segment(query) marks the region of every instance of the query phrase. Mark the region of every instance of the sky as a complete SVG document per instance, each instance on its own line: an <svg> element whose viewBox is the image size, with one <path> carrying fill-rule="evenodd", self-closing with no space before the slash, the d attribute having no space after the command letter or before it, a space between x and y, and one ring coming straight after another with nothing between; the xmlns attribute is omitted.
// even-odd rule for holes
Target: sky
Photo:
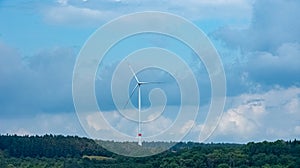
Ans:
<svg viewBox="0 0 300 168"><path fill-rule="evenodd" d="M256 0L191 0L181 1L153 0L149 1L127 0L51 0L44 1L32 0L20 0L16 1L2 0L0 4L0 134L38 135L49 134L55 134L89 136L81 125L73 104L72 91L72 82L73 70L80 50L88 39L98 28L111 20L123 15L136 12L151 11L168 12L182 17L193 23L206 34L219 53L224 69L226 77L226 101L223 115L215 130L206 142L244 142L282 139L287 140L300 138L300 25L298 12L300 8L300 1L296 0ZM155 34L145 34L130 37L114 46L107 54L100 65L97 73L95 90L100 108L105 117L115 129L132 136L136 133L136 124L129 121L120 116L114 105L110 91L112 75L119 62L127 55L136 50L146 47L161 47L172 51L184 59L191 68L198 83L200 97L200 111L195 121L186 121L185 126L194 126L183 140L197 141L210 105L211 91L210 80L204 65L187 46L169 37ZM154 134L162 131L170 126L176 117L176 112L180 105L180 95L174 78L161 70L149 69L136 74L143 80L164 80L170 83L162 86L157 85L146 87L142 95L145 108L150 104L147 96L153 88L158 87L165 92L167 99L167 108L163 116L144 126L144 132ZM109 128L95 117L99 112L89 112L86 122L89 128L102 133L100 137L110 137ZM131 81L128 94L134 85L134 80ZM186 130L184 126L178 132ZM154 109L161 109L158 104ZM135 99L131 100L136 106Z"/></svg>

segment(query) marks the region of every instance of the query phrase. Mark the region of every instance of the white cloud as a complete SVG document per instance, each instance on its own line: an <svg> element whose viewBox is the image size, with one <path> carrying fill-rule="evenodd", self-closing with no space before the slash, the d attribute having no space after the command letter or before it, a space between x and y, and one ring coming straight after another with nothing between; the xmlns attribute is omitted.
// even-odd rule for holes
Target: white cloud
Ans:
<svg viewBox="0 0 300 168"><path fill-rule="evenodd" d="M231 99L232 105L223 115L216 131L211 138L217 140L221 139L230 141L243 142L257 140L291 139L295 138L299 138L300 134L297 134L300 117L300 106L294 104L300 100L300 88L296 87L292 87L288 88L275 88L267 92L254 94L244 94Z"/></svg>
<svg viewBox="0 0 300 168"><path fill-rule="evenodd" d="M87 121L88 126L99 132L104 131L109 131L106 133L112 133L112 130L117 130L121 134L128 134L126 135L135 137L137 134L138 123L134 121L127 119L128 116L123 117L125 116L121 115L118 111L111 111L107 112L94 112L89 114L86 119ZM158 116L156 119L146 123L142 123L141 126L142 131L143 135L148 136L152 136L160 133L166 129L171 125L173 121L169 118L162 116ZM127 113L135 113L134 110L126 110ZM101 117L102 114L104 118ZM133 119L137 119L137 116L136 118Z"/></svg>
<svg viewBox="0 0 300 168"><path fill-rule="evenodd" d="M2 135L6 133L10 134L27 135L35 135L54 134L75 135L82 136L86 136L79 123L77 117L74 113L65 113L61 112L60 114L54 114L40 113L34 116L32 115L28 116L18 117L0 118L0 131Z"/></svg>
<svg viewBox="0 0 300 168"><path fill-rule="evenodd" d="M252 12L252 1L248 0L217 0L213 1L209 0L190 0L184 1L176 0L174 1L170 1L170 6L177 8L176 10L175 8L176 13L182 14L182 15L194 20L195 19L208 19L206 18L215 19L222 19L226 20L229 18L241 19L250 20Z"/></svg>
<svg viewBox="0 0 300 168"><path fill-rule="evenodd" d="M295 136L296 135L300 135L300 126L295 126L294 131Z"/></svg>
<svg viewBox="0 0 300 168"><path fill-rule="evenodd" d="M103 130L109 130L110 128L106 123L106 121L102 118L100 118L104 120L99 121L99 119L97 117L98 114L96 113L90 113L92 114L88 115L86 119L89 126L90 127L96 130L96 131Z"/></svg>
<svg viewBox="0 0 300 168"><path fill-rule="evenodd" d="M300 138L299 135L300 128L299 126L300 116L299 112L300 108L297 104L300 100L300 88L296 87L284 88L277 87L266 92L249 94L243 94L229 99L231 106L225 111L217 129L210 138L209 141L242 142L267 140ZM125 118L115 111L112 111L103 113L110 126L134 138L137 132L137 123L136 123ZM172 140L173 137L177 137L184 134L188 129L194 126L190 133L182 140L189 140L198 141L199 133L201 133L203 127L203 123L199 121L195 122L192 120L187 120L181 127L177 127L172 131L161 136L163 140ZM143 135L148 136L154 135L163 132L172 124L174 120L165 116L161 116L157 119L152 121L148 124L142 124L142 131ZM114 138L118 135L112 136L111 130L91 113L87 120L90 126L97 131L101 131L101 136ZM121 137L117 140L129 140ZM201 118L206 116L201 113ZM127 110L129 114L133 110ZM149 117L145 117L146 120Z"/></svg>
<svg viewBox="0 0 300 168"><path fill-rule="evenodd" d="M138 119L137 115L133 119L137 120L134 121L125 117L133 117L128 113L133 113L138 114L136 109L126 109L123 115L117 111L112 111L94 112L88 113L85 119L88 127L84 126L86 130L87 129L91 136L97 136L95 138L105 139L107 138L112 139L117 141L130 140L134 139L137 135L138 131ZM151 141L156 140L177 141L181 139L192 128L194 124L194 120L189 117L193 117L187 112L182 112L187 114L182 118L176 118L176 114L174 109L178 109L178 107L172 107L168 109L168 110L147 122L148 116L142 117L141 132L144 138ZM165 115L165 114L170 112L174 112L172 117ZM161 109L161 107L154 107L154 112L157 109ZM195 109L192 107L186 106L188 107L184 109ZM140 114L144 115L148 115L145 111ZM197 134L195 133L196 136L193 139L196 139ZM101 118L102 115L105 118ZM151 113L148 114L151 115Z"/></svg>
<svg viewBox="0 0 300 168"><path fill-rule="evenodd" d="M194 126L194 121L193 120L189 120L189 121L185 123L183 127L179 130L179 133L183 134L188 131L188 130Z"/></svg>
<svg viewBox="0 0 300 168"><path fill-rule="evenodd" d="M287 103L286 104L284 107L284 110L288 112L288 113L295 114L298 112L299 112L300 106L300 102L299 98L293 97L295 98L293 98Z"/></svg>
<svg viewBox="0 0 300 168"><path fill-rule="evenodd" d="M66 24L71 24L84 26L99 25L105 21L114 17L115 17L115 13L112 11L100 10L96 10L84 7L78 7L71 5L69 5L65 4L67 5L53 7L49 8L46 12L46 20L47 20L53 23Z"/></svg>
<svg viewBox="0 0 300 168"><path fill-rule="evenodd" d="M68 0L57 0L58 3L62 5L67 5L68 4Z"/></svg>
<svg viewBox="0 0 300 168"><path fill-rule="evenodd" d="M233 135L244 139L246 139L254 135L252 134L259 128L260 122L259 124L260 116L265 112L265 108L263 104L262 105L260 101L257 101L255 97L254 99L255 103L251 102L247 102L246 104L239 105L238 107L230 109L226 112L224 114L218 126L218 133L221 134L227 135L228 134L233 134Z"/></svg>
<svg viewBox="0 0 300 168"><path fill-rule="evenodd" d="M57 0L60 6L52 7L46 12L46 17L49 21L62 24L86 24L99 25L99 23L97 22L106 21L115 17L130 13L146 11L161 11L174 13L193 20L206 19L212 19L232 21L234 17L236 22L241 19L243 23L250 20L252 9L252 0L223 0L211 1L207 0L203 1L192 0L184 1L177 0L171 1L162 0L146 1L127 0L95 1L84 1L80 3L76 1L66 0Z"/></svg>
<svg viewBox="0 0 300 168"><path fill-rule="evenodd" d="M245 94L231 98L232 106L225 111L217 129L210 138L209 141L242 142L267 140L300 138L300 128L299 124L300 118L300 106L295 106L295 102L300 102L300 88L296 87L288 88L275 88L266 92L254 94ZM68 113L52 114L40 113L34 117L12 118L4 118L0 119L0 132L5 133L17 133L21 135L28 134L43 134L47 133L58 134L65 134L87 136L82 129L75 113ZM112 138L116 137L121 138L113 140L127 140L112 133L110 129L112 127L124 133L133 137L130 140L136 140L137 127L137 123L128 120L115 111L102 112L109 125L103 124L105 122L98 119L96 113L90 113L86 119L89 128L99 133L100 137L96 137L103 139L103 137ZM190 140L197 141L201 130L203 127L203 123L199 121L194 123L194 120L186 120L181 127L176 127L173 131L160 137L164 140L172 140L172 138L183 135L188 129L194 125L192 130L184 140ZM148 124L142 124L142 131L143 135L148 136L154 135L166 130L172 124L174 120L165 116L161 116ZM292 111L287 110L292 108Z"/></svg>
<svg viewBox="0 0 300 168"><path fill-rule="evenodd" d="M28 135L35 135L33 134L29 131L23 128L19 128L14 134L21 136Z"/></svg>
<svg viewBox="0 0 300 168"><path fill-rule="evenodd" d="M154 135L160 133L165 130L171 125L173 121L169 118L165 117L161 116L163 117L160 117L156 120L155 120L152 122L148 124L144 125L143 124L143 128L145 126L144 130L146 130L144 131L149 133L147 134Z"/></svg>

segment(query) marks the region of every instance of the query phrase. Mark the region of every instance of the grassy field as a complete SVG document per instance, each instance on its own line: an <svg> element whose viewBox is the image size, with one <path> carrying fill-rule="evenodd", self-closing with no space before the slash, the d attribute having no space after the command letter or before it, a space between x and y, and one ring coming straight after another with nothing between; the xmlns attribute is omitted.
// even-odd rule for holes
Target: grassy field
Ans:
<svg viewBox="0 0 300 168"><path fill-rule="evenodd" d="M87 158L91 160L93 159L98 160L116 160L110 157L100 156L96 156L90 155L92 156L87 155L83 155L82 158Z"/></svg>

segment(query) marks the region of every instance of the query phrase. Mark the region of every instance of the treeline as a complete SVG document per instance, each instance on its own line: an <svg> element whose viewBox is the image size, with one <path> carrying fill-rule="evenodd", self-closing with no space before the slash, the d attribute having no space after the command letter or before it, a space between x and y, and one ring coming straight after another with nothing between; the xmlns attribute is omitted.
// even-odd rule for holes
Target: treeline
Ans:
<svg viewBox="0 0 300 168"><path fill-rule="evenodd" d="M71 136L53 135L49 135L39 136L28 136L6 135L0 135L0 149L7 152L9 156L16 157L46 157L50 158L57 157L81 157L84 155L94 155L111 156L112 153L103 148L94 141L94 140L86 138L81 138L77 136Z"/></svg>
<svg viewBox="0 0 300 168"><path fill-rule="evenodd" d="M300 168L300 141L295 140L293 141L288 141L278 140L274 142L267 142L267 141L256 143L252 142L245 144L241 145L233 144L198 144L200 145L189 149L183 149L178 152L163 159L164 161L162 167L215 167L219 168L240 167L244 168L248 167L259 168L263 167L282 168L284 167L289 168Z"/></svg>
<svg viewBox="0 0 300 168"><path fill-rule="evenodd" d="M48 135L42 136L32 136L0 135L0 167L60 167L64 168L89 167L151 167L171 168L178 167L221 168L238 167L243 168L250 167L254 168L267 167L277 168L281 167L294 168L300 167L300 141L297 140L289 141L278 140L274 142L267 142L267 141L256 143L252 142L245 144L208 144L188 142L186 143L182 142L178 143L170 149L160 154L146 157L127 157L114 154L104 149L93 140L86 138L82 138L75 136ZM121 145L133 146L131 143L127 142ZM151 146L156 147L155 143L151 142ZM116 144L116 142L106 142L107 143Z"/></svg>

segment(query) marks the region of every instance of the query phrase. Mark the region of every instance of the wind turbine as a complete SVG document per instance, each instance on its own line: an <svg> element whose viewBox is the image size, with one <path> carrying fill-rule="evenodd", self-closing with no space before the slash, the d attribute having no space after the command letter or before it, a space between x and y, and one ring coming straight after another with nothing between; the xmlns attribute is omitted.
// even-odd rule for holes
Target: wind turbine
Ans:
<svg viewBox="0 0 300 168"><path fill-rule="evenodd" d="M137 83L131 93L129 98L124 106L124 108L127 106L136 89L138 89L138 135L137 133L138 137L138 145L142 146L142 141L141 124L141 104L142 106L141 99L141 86L147 84L153 84L162 83L160 82L148 82L140 81L136 75L134 71L130 65L128 65L131 71L134 76L136 83Z"/></svg>

